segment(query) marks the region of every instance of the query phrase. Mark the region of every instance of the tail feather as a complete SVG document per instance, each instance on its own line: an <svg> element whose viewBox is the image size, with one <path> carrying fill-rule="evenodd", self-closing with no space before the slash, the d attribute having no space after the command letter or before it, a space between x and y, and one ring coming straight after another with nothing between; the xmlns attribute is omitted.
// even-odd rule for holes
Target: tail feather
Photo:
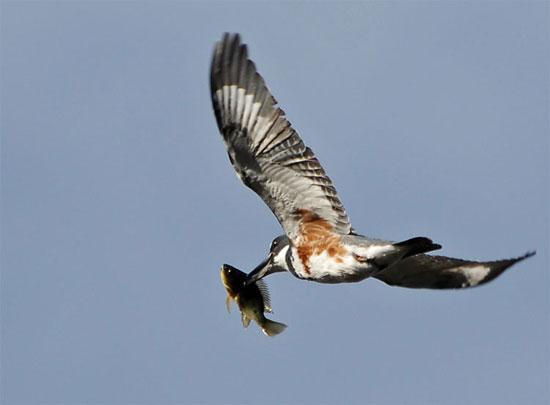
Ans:
<svg viewBox="0 0 550 405"><path fill-rule="evenodd" d="M433 243L431 239L424 237L415 237L410 239L400 242L393 244L396 246L406 249L403 259L407 257L436 250L441 249L441 245Z"/></svg>
<svg viewBox="0 0 550 405"><path fill-rule="evenodd" d="M264 320L262 327L262 330L266 335L271 336L275 336L279 334L284 331L287 327L287 325L265 318L265 322Z"/></svg>

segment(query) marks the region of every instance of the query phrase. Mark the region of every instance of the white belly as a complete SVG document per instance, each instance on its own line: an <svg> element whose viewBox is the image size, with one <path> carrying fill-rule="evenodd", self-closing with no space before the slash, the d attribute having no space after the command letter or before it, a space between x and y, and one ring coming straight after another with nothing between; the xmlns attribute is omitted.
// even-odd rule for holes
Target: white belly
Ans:
<svg viewBox="0 0 550 405"><path fill-rule="evenodd" d="M303 264L299 258L297 253L293 248L292 263L297 277L314 281L326 283L357 282L369 277L376 269L368 263L361 263L356 260L351 252L343 256L331 256L325 251L319 254L312 254L309 258L308 263Z"/></svg>

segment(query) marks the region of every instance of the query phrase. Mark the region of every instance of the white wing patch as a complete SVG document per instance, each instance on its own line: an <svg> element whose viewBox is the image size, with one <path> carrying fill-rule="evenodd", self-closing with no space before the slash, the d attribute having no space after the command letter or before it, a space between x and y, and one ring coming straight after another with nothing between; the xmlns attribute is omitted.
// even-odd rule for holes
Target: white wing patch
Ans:
<svg viewBox="0 0 550 405"><path fill-rule="evenodd" d="M258 115L258 113L261 107L261 103L257 102L256 102L252 104L252 107L249 120L243 122L247 122L246 123L245 127L247 128L250 133L253 127L256 122Z"/></svg>
<svg viewBox="0 0 550 405"><path fill-rule="evenodd" d="M243 113L242 120L243 123L248 123L250 117L254 102L254 95L252 94L247 94L245 97L244 103L245 105ZM247 124L243 125L248 129L248 128ZM245 89L242 89L243 93L245 92Z"/></svg>
<svg viewBox="0 0 550 405"><path fill-rule="evenodd" d="M482 282L486 278L492 268L482 265L476 265L474 266L463 266L447 270L454 273L462 274L466 278L466 282L462 283L462 287L475 286Z"/></svg>

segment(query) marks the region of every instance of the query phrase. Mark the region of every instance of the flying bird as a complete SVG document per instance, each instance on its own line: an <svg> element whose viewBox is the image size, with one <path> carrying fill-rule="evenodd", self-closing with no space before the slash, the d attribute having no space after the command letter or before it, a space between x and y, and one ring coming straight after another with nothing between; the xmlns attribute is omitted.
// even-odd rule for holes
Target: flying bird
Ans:
<svg viewBox="0 0 550 405"><path fill-rule="evenodd" d="M212 59L210 81L212 103L218 127L225 143L230 161L242 182L260 196L277 218L285 233L272 241L267 257L248 276L247 284L251 284L272 273L288 271L298 278L324 283L358 282L371 276L388 284L402 287L443 289L473 287L494 279L512 265L535 254L531 251L517 258L479 262L425 254L442 247L425 237L415 237L398 243L362 236L355 231L331 181L311 149L307 147L292 126L248 56L247 45L242 43L239 35L226 33L216 45Z"/></svg>

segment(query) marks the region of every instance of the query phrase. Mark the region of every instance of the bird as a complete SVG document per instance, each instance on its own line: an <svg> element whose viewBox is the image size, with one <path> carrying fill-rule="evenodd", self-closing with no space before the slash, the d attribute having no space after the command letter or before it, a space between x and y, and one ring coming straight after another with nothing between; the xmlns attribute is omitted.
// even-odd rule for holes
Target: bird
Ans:
<svg viewBox="0 0 550 405"><path fill-rule="evenodd" d="M283 228L284 234L273 238L267 256L249 273L245 284L254 283L270 274L287 271L300 279L324 283L352 283L373 277L389 285L412 288L457 289L478 286L494 279L511 266L535 254L533 250L515 258L490 261L476 261L426 254L442 247L427 237L415 237L399 242L371 238L357 233L353 227L333 184L311 149L306 146L287 118L248 55L247 45L242 42L239 34L225 33L220 41L216 43L211 62L210 81L211 98L217 125L225 144L230 162L241 181L261 198L273 213Z"/></svg>

